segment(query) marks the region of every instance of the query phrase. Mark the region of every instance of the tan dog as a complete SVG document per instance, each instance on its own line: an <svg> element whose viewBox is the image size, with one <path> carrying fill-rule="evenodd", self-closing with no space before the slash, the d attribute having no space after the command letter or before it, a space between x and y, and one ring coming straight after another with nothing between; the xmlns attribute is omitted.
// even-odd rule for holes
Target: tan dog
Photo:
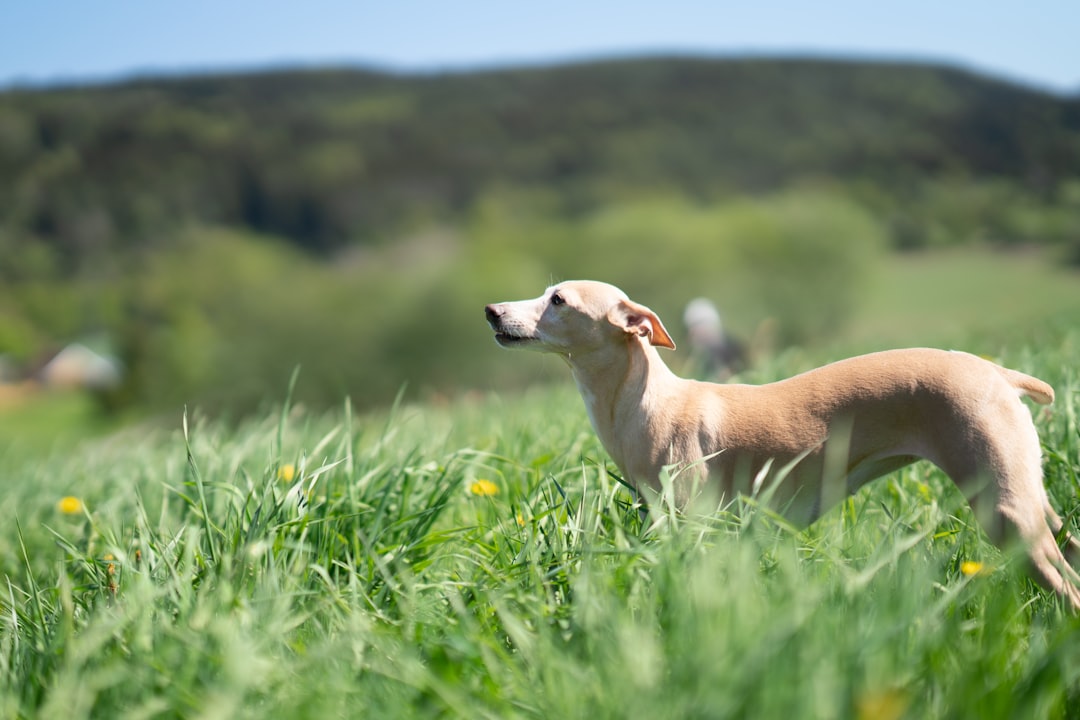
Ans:
<svg viewBox="0 0 1080 720"><path fill-rule="evenodd" d="M695 486L707 478L717 481L724 497L769 485L777 477L772 502L795 522L810 523L828 505L877 477L925 457L942 469L967 493L978 513L984 500L991 504L983 524L995 543L1014 535L1025 543L1036 577L1080 609L1080 577L1067 563L1055 539L1063 524L1049 503L1043 484L1039 441L1031 416L1019 399L1024 395L1044 405L1053 401L1053 388L1039 380L965 353L925 349L887 351L848 359L778 382L759 386L707 383L679 378L664 364L655 347L675 348L658 316L611 285L589 281L558 283L537 299L488 305L485 313L500 346L556 353L568 362L598 437L631 485L659 490L662 471L667 467L675 478L677 501L686 502Z"/></svg>

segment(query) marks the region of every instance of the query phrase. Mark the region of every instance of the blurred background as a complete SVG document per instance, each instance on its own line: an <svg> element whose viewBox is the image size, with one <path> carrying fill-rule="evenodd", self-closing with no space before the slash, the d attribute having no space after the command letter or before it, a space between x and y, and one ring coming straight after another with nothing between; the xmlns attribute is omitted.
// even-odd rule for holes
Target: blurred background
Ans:
<svg viewBox="0 0 1080 720"><path fill-rule="evenodd" d="M681 373L747 378L779 353L803 352L816 359L898 345L941 345L991 354L1073 323L1080 306L1080 53L1080 6L1065 3L833 4L825 8L783 1L754 10L725 3L550 3L528 9L504 4L336 3L321 1L286 8L251 2L154 7L40 2L9 9L0 36L0 435L26 431L53 438L61 427L176 413L185 405L237 416L280 402L298 365L297 398L312 405L376 406L396 398L440 398L565 377L561 364L498 350L483 319L484 303L537 296L552 281L586 277L615 283L660 313L681 348L666 358Z"/></svg>

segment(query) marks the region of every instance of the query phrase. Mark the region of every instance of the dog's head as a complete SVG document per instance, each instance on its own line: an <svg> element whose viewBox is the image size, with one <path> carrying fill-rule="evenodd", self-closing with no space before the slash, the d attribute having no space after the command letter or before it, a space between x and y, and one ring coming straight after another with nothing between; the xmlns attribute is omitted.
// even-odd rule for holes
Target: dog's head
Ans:
<svg viewBox="0 0 1080 720"><path fill-rule="evenodd" d="M675 345L658 316L645 306L633 302L619 289L609 284L592 281L571 281L552 286L540 297L530 300L492 304L485 308L486 317L495 333L495 339L502 346L571 355L600 349L631 338L644 338L652 345L674 349Z"/></svg>

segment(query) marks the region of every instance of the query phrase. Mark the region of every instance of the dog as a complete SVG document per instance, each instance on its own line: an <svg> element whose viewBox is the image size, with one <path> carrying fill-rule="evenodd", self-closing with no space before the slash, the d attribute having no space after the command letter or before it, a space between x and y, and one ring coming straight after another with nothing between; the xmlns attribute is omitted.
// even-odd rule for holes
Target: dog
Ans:
<svg viewBox="0 0 1080 720"><path fill-rule="evenodd" d="M1045 405L1054 400L1054 390L1043 381L967 353L923 348L883 351L839 361L781 381L763 385L717 384L680 378L667 367L656 348L676 348L658 315L610 284L592 281L569 281L552 286L536 299L487 305L484 312L500 347L558 354L568 363L598 438L628 482L640 494L645 487L659 492L664 471L672 479L676 502L684 505L705 482L728 498L769 485L773 503L793 522L809 525L822 511L869 481L923 458L937 465L964 491L992 541L1000 545L1011 538L1022 540L1035 578L1080 610L1080 578L1066 560L1055 536L1059 535L1076 550L1080 544L1063 531L1063 522L1051 506L1043 484L1040 442L1032 418L1020 397Z"/></svg>

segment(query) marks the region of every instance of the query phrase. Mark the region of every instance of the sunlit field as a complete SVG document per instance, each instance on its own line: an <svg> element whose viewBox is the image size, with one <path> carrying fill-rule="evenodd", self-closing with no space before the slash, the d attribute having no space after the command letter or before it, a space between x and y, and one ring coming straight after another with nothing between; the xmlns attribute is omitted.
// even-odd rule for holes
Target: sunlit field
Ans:
<svg viewBox="0 0 1080 720"><path fill-rule="evenodd" d="M925 462L877 480L808 528L794 527L759 497L714 498L685 509L632 495L596 438L562 361L497 348L483 314L484 304L536 296L559 279L610 281L659 314L679 349L662 355L677 373L697 374L708 364L683 316L692 298L710 299L747 357L732 381L766 383L851 355L885 348L930 346L970 351L1043 378L1056 388L1056 404L1034 407L1051 498L1070 528L1080 528L1080 149L1075 98L937 64L790 57L633 57L429 73L333 66L139 77L84 85L17 83L0 94L0 491L0 720L112 718L807 718L1080 718L1080 622L1060 599L1028 578L1016 547L991 547L951 481ZM56 374L55 359L78 342L84 363Z"/></svg>
<svg viewBox="0 0 1080 720"><path fill-rule="evenodd" d="M845 335L852 346L926 345L986 351L1017 343L1040 342L1047 331L1074 326L1080 314L1080 270L1059 264L1052 253L1031 249L1008 252L953 250L893 255L875 274Z"/></svg>
<svg viewBox="0 0 1080 720"><path fill-rule="evenodd" d="M0 717L128 717L695 717L980 718L1067 717L1080 697L1080 626L1058 599L1032 583L1009 555L985 542L965 503L942 474L922 463L880 480L806 530L793 528L748 497L680 514L661 502L643 511L623 486L592 433L575 390L565 383L510 396L483 396L360 416L347 405L325 415L290 406L237 426L178 412L169 429L133 428L43 459L7 458L0 495L9 516L0 532ZM999 359L1053 383L1058 403L1037 413L1051 494L1065 516L1080 504L1079 337L1073 332L1043 347L1017 347Z"/></svg>

